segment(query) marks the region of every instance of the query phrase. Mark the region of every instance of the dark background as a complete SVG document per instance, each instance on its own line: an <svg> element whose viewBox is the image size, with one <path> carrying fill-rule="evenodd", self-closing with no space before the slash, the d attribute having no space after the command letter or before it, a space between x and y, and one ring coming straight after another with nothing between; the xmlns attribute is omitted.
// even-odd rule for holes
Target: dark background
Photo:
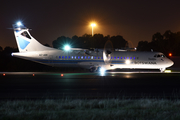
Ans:
<svg viewBox="0 0 180 120"><path fill-rule="evenodd" d="M47 43L52 46L52 41L56 39L61 36L71 37L75 35L80 36L84 35L86 33L91 34L90 22L95 21L97 25L94 29L94 33L99 33L105 36L109 35L112 36L120 35L124 37L124 39L131 42L133 47L137 47L139 41L146 41L150 42L152 39L152 35L159 31L162 35L166 30L170 30L173 32L178 32L180 28L180 1L174 0L110 0L112 1L106 0L52 0L1 0L0 7L0 45L4 48L7 46L13 47L17 47L14 37L13 32L6 28L11 28L12 24L13 24L20 20L28 27L33 29L31 32L34 37L43 44Z"/></svg>

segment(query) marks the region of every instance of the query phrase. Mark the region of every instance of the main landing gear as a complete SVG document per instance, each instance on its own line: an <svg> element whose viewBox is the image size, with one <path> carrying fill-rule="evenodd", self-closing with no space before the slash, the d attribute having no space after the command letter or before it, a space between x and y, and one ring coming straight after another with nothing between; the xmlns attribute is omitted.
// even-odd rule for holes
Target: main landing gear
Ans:
<svg viewBox="0 0 180 120"><path fill-rule="evenodd" d="M88 70L91 72L96 72L98 68L96 67L92 67Z"/></svg>

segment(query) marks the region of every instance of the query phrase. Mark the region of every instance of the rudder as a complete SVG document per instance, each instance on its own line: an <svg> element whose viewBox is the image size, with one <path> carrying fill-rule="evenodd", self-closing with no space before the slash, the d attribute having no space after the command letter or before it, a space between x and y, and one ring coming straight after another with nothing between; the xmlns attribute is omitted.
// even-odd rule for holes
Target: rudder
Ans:
<svg viewBox="0 0 180 120"><path fill-rule="evenodd" d="M18 23L13 25L14 32L16 40L18 46L19 52L35 51L53 50L52 49L54 48L50 48L45 46L40 43L34 38L30 35L29 30L29 29L19 22Z"/></svg>

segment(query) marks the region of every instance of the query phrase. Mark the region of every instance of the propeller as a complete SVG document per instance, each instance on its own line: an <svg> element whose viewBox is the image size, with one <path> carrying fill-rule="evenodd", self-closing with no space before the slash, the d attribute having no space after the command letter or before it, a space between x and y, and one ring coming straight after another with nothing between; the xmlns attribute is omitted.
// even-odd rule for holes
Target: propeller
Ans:
<svg viewBox="0 0 180 120"><path fill-rule="evenodd" d="M103 53L103 57L105 64L110 65L112 61L111 57L113 57L113 51L114 51L112 42L109 40L105 43Z"/></svg>

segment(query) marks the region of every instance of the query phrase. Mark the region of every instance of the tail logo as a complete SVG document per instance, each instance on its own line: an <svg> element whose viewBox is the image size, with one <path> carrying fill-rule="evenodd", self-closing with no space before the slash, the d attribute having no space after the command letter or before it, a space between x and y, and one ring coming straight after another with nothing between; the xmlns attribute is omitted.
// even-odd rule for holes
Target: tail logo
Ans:
<svg viewBox="0 0 180 120"><path fill-rule="evenodd" d="M21 49L25 49L30 42L26 40L22 39L24 38L18 37L17 40L18 38L18 42Z"/></svg>

